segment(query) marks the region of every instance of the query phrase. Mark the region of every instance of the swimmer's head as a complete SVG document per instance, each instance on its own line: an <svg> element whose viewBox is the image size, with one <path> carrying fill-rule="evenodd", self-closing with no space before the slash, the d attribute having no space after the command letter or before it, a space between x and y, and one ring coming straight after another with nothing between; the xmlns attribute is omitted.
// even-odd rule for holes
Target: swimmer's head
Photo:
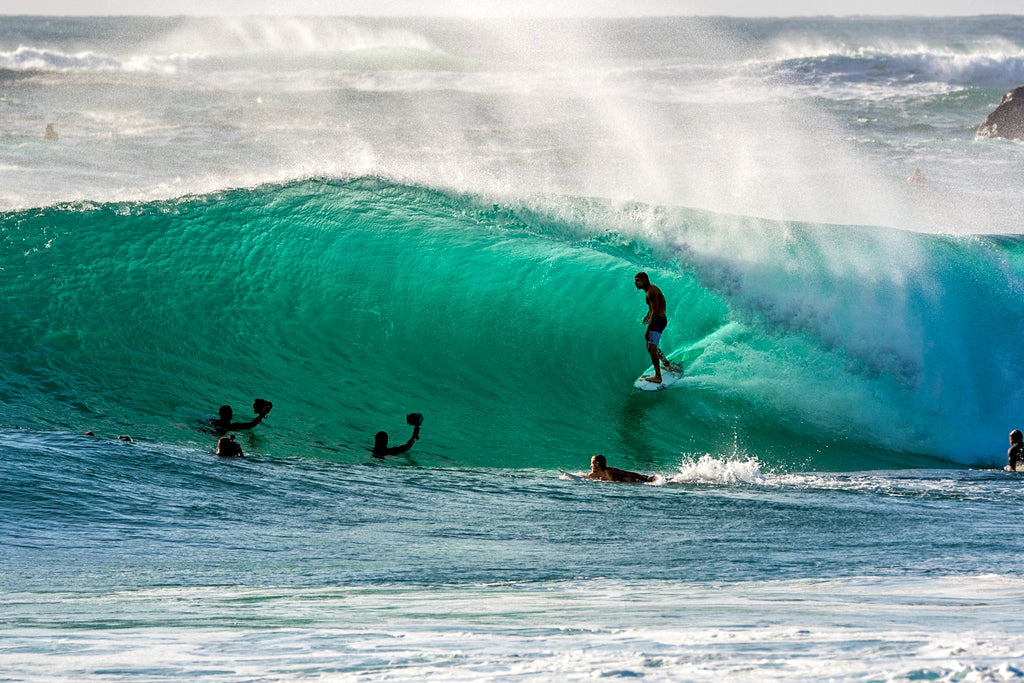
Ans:
<svg viewBox="0 0 1024 683"><path fill-rule="evenodd" d="M598 454L592 457L591 462L591 468L602 470L607 468L606 458L602 455Z"/></svg>
<svg viewBox="0 0 1024 683"><path fill-rule="evenodd" d="M216 455L222 456L233 457L243 456L243 452L241 447L235 440L234 434L229 436L222 437L217 441Z"/></svg>
<svg viewBox="0 0 1024 683"><path fill-rule="evenodd" d="M1009 439L1011 444L1015 444L1024 442L1024 433L1017 429L1013 429L1009 435Z"/></svg>

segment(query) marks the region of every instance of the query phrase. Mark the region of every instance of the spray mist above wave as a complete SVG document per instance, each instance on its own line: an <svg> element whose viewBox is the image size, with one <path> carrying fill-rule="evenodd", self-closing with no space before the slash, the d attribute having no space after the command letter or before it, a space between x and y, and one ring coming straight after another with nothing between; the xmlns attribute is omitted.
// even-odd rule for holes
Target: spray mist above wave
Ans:
<svg viewBox="0 0 1024 683"><path fill-rule="evenodd" d="M198 22L192 21L152 42L150 48L163 52L175 52L187 48L193 53L203 55L270 52L280 53L295 52L317 53L346 52L383 48L402 48L427 52L439 52L439 48L422 32L366 19L358 22L335 18L329 20L295 17L249 17L245 18L217 18Z"/></svg>
<svg viewBox="0 0 1024 683"><path fill-rule="evenodd" d="M9 173L0 171L0 202L9 206L41 205L60 201L166 197L301 178L378 176L404 183L515 200L541 196L581 196L700 208L722 213L837 224L879 225L934 232L1009 232L1018 228L1020 192L994 185L989 168L972 160L992 147L940 148L950 139L891 141L890 111L863 111L879 103L843 105L843 93L863 86L843 82L842 69L805 88L761 70L772 61L773 23L674 19L634 21L515 22L274 18L154 21L136 42L120 45L114 37L121 25L111 19L105 38L84 47L80 38L40 59L46 69L99 69L97 78L61 80L73 97L51 98L48 79L17 78L29 97L42 97L38 112L61 111L62 146L13 150ZM937 116L957 132L975 128L985 114L964 114L950 104ZM87 162L54 168L77 132ZM903 181L917 164L938 183L909 191ZM39 114L20 122L19 138L38 141ZM913 130L923 116L912 110L897 131ZM119 78L117 69L137 68L150 73ZM46 45L26 29L24 45ZM831 77L832 88L816 87ZM834 23L814 30L835 31Z"/></svg>

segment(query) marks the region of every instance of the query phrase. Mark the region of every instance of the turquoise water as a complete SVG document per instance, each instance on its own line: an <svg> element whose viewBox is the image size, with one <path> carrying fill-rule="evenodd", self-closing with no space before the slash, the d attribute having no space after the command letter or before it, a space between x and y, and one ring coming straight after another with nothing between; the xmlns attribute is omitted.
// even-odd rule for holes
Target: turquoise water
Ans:
<svg viewBox="0 0 1024 683"><path fill-rule="evenodd" d="M1020 426L1020 307L1024 266L1019 142L974 139L974 129L1024 74L1024 25L1018 16L951 19L665 19L500 22L410 19L6 18L0 25L0 636L0 679L23 681L553 681L631 678L658 680L1017 681L1022 675L1020 475L1002 470L1008 430ZM665 349L685 363L685 379L663 392L637 392L631 384L648 367L636 271L645 269L669 299ZM256 396L275 403L264 423L237 436L247 458L220 459L202 422L226 402L245 420ZM657 475L649 486L571 480L599 452L613 465ZM404 443L410 411L425 415L422 437L407 454L376 460L368 450L378 429ZM904 181L918 167L926 184Z"/></svg>
<svg viewBox="0 0 1024 683"><path fill-rule="evenodd" d="M361 462L376 430L403 427L406 412L424 412L428 438L417 451L417 463L431 465L566 468L587 460L589 452L609 451L639 467L671 468L683 453L749 456L782 471L869 469L880 466L996 464L1020 394L1014 371L1024 360L1009 311L1019 297L1021 243L1019 239L914 235L883 229L772 222L660 207L635 206L642 219L600 202L565 199L575 218L370 179L307 181L163 202L59 206L2 216L10 314L3 322L8 373L1 386L12 422L41 429L120 434L180 445L197 444L196 420L229 402L244 416L254 395L269 397L277 406L250 446L254 453ZM687 357L686 380L672 391L649 397L627 389L644 367L643 294L632 287L632 273L645 268L669 295L668 351ZM734 259L725 262L713 250L731 249Z"/></svg>

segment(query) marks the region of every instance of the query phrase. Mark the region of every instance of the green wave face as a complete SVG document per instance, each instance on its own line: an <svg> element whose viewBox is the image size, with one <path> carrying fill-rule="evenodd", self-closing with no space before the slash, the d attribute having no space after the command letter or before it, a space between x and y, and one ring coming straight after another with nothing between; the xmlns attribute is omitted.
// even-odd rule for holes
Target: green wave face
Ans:
<svg viewBox="0 0 1024 683"><path fill-rule="evenodd" d="M256 395L275 402L267 422L239 438L250 454L366 461L375 431L388 430L393 442L408 439L407 412L424 413L423 437L402 461L428 465L582 468L597 451L622 464L664 468L701 453L756 458L780 470L904 467L946 461L998 461L1020 397L1017 375L1022 353L1012 306L1019 298L1024 248L1018 239L963 240L874 229L778 223L671 208L606 205L564 198L529 207L504 205L366 178L348 181L306 181L154 203L62 206L0 215L4 312L0 324L0 397L8 426L131 434L135 439L212 446L213 437L196 429L200 418L228 402L246 420ZM631 282L638 269L646 269L670 301L664 348L686 360L686 378L674 389L639 393L631 383L649 364L642 337L643 295Z"/></svg>

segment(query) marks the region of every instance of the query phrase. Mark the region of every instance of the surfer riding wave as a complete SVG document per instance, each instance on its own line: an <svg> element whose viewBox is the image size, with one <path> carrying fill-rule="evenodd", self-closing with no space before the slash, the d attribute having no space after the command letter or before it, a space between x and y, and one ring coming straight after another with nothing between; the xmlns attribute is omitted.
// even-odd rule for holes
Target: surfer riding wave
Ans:
<svg viewBox="0 0 1024 683"><path fill-rule="evenodd" d="M654 371L654 375L642 378L646 381L658 384L662 383L661 367L668 371L673 371L674 369L659 346L661 335L667 326L666 301L661 289L651 283L647 273L642 271L635 274L634 283L637 289L645 290L648 310L642 321L647 326L645 337L648 352L651 358Z"/></svg>

